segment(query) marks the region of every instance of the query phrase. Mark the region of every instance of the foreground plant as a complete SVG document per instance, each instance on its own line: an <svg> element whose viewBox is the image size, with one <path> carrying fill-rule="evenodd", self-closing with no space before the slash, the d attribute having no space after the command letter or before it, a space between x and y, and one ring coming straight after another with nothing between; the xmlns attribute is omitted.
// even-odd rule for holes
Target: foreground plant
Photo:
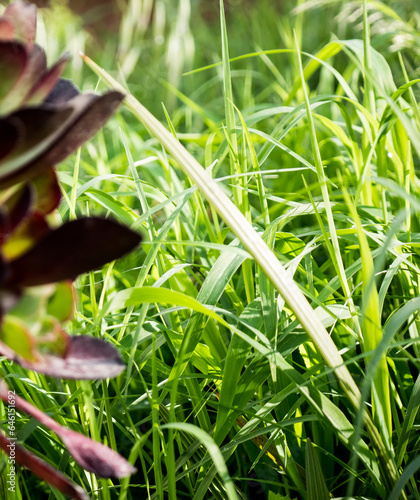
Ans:
<svg viewBox="0 0 420 500"><path fill-rule="evenodd" d="M98 130L114 112L124 97L122 93L113 91L103 95L81 94L71 82L59 78L69 57L65 55L48 70L44 51L34 41L36 26L36 8L19 0L8 6L0 20L0 128L2 139L0 147L0 353L26 368L57 377L84 379L109 378L117 375L125 368L120 355L113 347L101 340L85 336L73 337L65 333L62 324L72 316L75 300L72 281L79 275L120 257L137 246L141 240L138 234L113 221L96 217L82 218L55 227L50 223L61 197L54 166L76 150ZM104 477L123 477L136 470L115 452L76 433L63 428L15 395L17 409L27 412L61 436L68 449L84 468ZM20 448L16 459L62 491L77 498L84 498L83 494L61 474ZM10 442L3 434L0 439L0 447L10 454ZM0 388L0 398L7 402L8 390L3 383Z"/></svg>

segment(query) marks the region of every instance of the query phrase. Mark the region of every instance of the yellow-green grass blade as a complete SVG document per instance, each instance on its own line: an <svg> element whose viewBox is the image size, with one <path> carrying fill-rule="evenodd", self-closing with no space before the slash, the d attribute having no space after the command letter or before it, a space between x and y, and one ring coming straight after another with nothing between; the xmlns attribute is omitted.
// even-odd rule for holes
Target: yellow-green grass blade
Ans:
<svg viewBox="0 0 420 500"><path fill-rule="evenodd" d="M359 217L355 207L346 192L345 195L346 201L353 220L356 226L357 230L362 261L362 277L363 281L362 286L363 299L362 334L363 336L362 345L365 352L371 352L377 347L382 338L382 330L380 317L379 300L378 292L374 280L374 265L369 245ZM388 366L385 358L383 358L380 363L377 374L374 379L372 390L372 404L374 420L381 432L384 442L390 445L390 438L392 434L392 416L390 400L390 387Z"/></svg>

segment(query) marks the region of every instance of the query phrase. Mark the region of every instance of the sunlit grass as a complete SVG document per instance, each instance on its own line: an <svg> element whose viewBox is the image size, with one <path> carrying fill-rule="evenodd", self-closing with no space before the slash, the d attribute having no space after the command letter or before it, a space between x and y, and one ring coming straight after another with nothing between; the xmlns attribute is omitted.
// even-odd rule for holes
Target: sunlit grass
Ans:
<svg viewBox="0 0 420 500"><path fill-rule="evenodd" d="M419 348L418 340L419 274L419 115L416 102L419 41L412 27L419 15L414 3L403 13L397 4L368 3L363 26L363 2L352 2L359 8L345 29L337 22L349 11L345 3L291 2L296 11L279 14L267 1L242 9L238 3L228 2L226 24L203 16L189 1L154 3L131 0L123 14L121 30L101 44L60 4L45 13L38 30L51 59L67 47L75 54L67 75L85 89L106 88L76 54L82 50L133 94L126 102L137 117L124 108L88 145L61 165L59 176L66 196L59 213L63 219L102 212L144 233L143 249L78 280L79 304L70 332L102 337L119 348L128 369L116 379L90 383L56 380L28 372L4 360L1 373L16 391L65 425L107 443L135 464L139 473L121 481L96 479L78 467L54 435L22 416L19 436L29 447L65 472L97 499L172 498L282 498L321 499L335 497L420 498L418 466ZM22 470L19 486L22 498L64 498ZM277 277L261 259L265 250L281 262L287 273L279 295ZM207 174L234 202L259 236L254 236L209 180ZM172 133L168 136L136 105L136 99L149 108ZM368 410L363 417L357 385ZM300 314L303 302L302 293L312 307ZM10 495L3 479L4 499L21 498ZM264 245L252 246L253 238L262 238ZM363 38L377 50L364 50ZM384 24L396 30L384 36ZM292 277L300 292L287 285ZM142 22L133 23L134 12Z"/></svg>

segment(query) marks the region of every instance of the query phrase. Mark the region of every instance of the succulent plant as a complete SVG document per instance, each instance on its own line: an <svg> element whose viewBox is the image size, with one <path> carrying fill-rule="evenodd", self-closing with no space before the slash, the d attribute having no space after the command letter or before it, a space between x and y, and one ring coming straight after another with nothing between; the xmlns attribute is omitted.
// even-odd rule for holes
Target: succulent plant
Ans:
<svg viewBox="0 0 420 500"><path fill-rule="evenodd" d="M73 337L65 332L62 324L72 316L75 299L73 280L79 275L120 257L137 246L141 239L138 234L112 220L95 217L81 218L52 228L50 220L60 201L61 194L54 167L95 134L115 111L124 97L118 92L109 92L103 95L81 94L71 82L60 78L69 56L65 54L49 69L44 51L34 42L36 30L36 7L19 0L7 6L0 21L0 148L0 353L27 368L49 375L66 378L93 379L118 375L125 368L121 358L113 347L101 340L84 335ZM60 436L76 460L85 468L99 475L120 477L132 473L135 469L116 453L86 437L64 428L16 395L16 408L33 416ZM17 444L16 459L65 493L76 498L86 498L82 490L57 471ZM10 440L0 432L0 447L8 453ZM7 401L8 389L0 380L0 399Z"/></svg>

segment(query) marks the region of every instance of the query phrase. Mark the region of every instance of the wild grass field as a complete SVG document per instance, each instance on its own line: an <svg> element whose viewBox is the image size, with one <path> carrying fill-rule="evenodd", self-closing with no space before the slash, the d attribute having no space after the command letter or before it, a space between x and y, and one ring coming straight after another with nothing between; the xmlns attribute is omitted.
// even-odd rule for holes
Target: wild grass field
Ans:
<svg viewBox="0 0 420 500"><path fill-rule="evenodd" d="M22 413L17 421L19 440L82 486L93 499L209 499L326 500L331 498L420 499L419 379L420 239L420 114L418 105L420 74L420 8L416 1L259 1L129 0L116 2L122 17L113 23L100 22L105 10L91 8L82 16L73 13L64 0L51 1L51 7L39 10L37 38L52 62L66 49L74 56L66 74L84 91L104 92L107 87L124 86L127 100L102 131L57 168L64 199L58 211L63 222L85 215L108 215L143 233L143 246L122 259L77 279L78 310L66 329L74 335L94 335L117 347L128 367L119 377L90 383L55 379L24 369L4 358L0 373L10 386L61 424L109 445L137 467L137 473L121 480L99 479L77 465L56 435ZM64 499L63 495L22 468L16 493L11 496L2 473L2 499ZM8 463L3 455L0 465L5 472Z"/></svg>

